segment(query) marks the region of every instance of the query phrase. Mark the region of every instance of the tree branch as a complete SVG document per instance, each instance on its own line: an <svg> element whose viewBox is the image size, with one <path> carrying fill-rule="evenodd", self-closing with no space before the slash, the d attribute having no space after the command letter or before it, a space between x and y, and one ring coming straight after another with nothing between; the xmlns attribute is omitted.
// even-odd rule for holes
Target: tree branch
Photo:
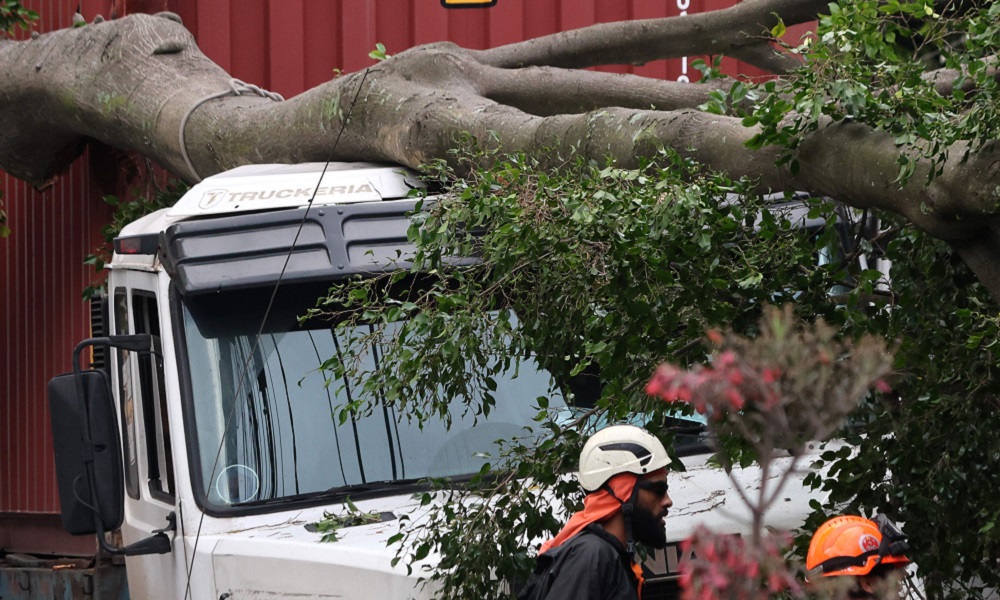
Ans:
<svg viewBox="0 0 1000 600"><path fill-rule="evenodd" d="M0 167L15 176L39 185L63 170L82 151L88 138L98 139L116 147L139 151L178 173L185 172L177 141L181 116L197 99L227 89L231 77L199 51L189 31L167 18L139 15L126 19L53 32L31 40L0 44L0 131L5 132L0 147Z"/></svg>
<svg viewBox="0 0 1000 600"><path fill-rule="evenodd" d="M698 85L636 76L587 71L576 71L547 67L529 67L515 70L484 67L479 70L480 91L487 98L537 116L581 113L611 106L636 109L673 110L684 108L696 108L709 100L709 93L714 90L728 90L732 85L732 80L718 79Z"/></svg>
<svg viewBox="0 0 1000 600"><path fill-rule="evenodd" d="M763 59L762 42L770 41L770 31L778 23L778 14L787 26L812 21L827 7L827 2L820 0L746 0L727 9L677 17L599 24L584 28L555 34L474 53L475 58L485 64L500 67L548 66L568 68L578 68L615 64L643 64L653 60L703 54L736 54L748 47L759 48L746 55L755 65L781 69L797 66L787 59Z"/></svg>
<svg viewBox="0 0 1000 600"><path fill-rule="evenodd" d="M749 149L745 144L758 130L742 126L742 119L683 108L702 102L710 86L689 86L637 77L547 68L508 70L483 65L474 58L483 54L447 44L423 46L399 54L367 70L333 80L283 103L255 96L228 96L202 101L230 89L232 78L198 51L189 33L172 20L144 15L134 16L0 46L0 169L39 185L65 169L90 139L143 154L189 181L193 178L185 163L185 151L202 177L248 163L366 160L395 162L415 168L452 154L460 134L469 134L500 151L529 153L549 166L559 166L577 156L633 168L667 147L732 177L753 179L761 190L794 190L829 196L858 208L878 208L898 213L936 237L951 241L1000 299L1000 287L986 257L996 249L995 233L1000 213L1000 147L994 142L967 154L967 143L954 145L940 175L927 185L931 164L916 156L917 170L902 189L897 182L899 150L891 136L855 122L826 123L804 138L797 152L798 172L774 165L782 152L779 148ZM187 116L185 149L179 143L180 126ZM809 2L786 0L782 4L812 6ZM759 0L750 0L738 6L764 6Z"/></svg>
<svg viewBox="0 0 1000 600"><path fill-rule="evenodd" d="M939 95L944 96L949 96L953 94L956 89L955 84L962 78L967 77L968 74L956 69L943 68L921 74L922 78L932 84ZM965 78L962 81L959 89L968 94L976 91L976 82L972 79ZM1000 81L1000 70L993 66L989 66L986 71L989 76L995 80ZM996 57L991 57L990 61L996 63Z"/></svg>
<svg viewBox="0 0 1000 600"><path fill-rule="evenodd" d="M733 57L763 70L773 73L789 73L805 64L800 57L777 49L768 40L755 44L739 47L728 54Z"/></svg>
<svg viewBox="0 0 1000 600"><path fill-rule="evenodd" d="M993 298L1000 298L1000 264L998 260L1000 256L1000 230L996 225L983 234L974 238L949 242L951 246L959 255L989 292Z"/></svg>

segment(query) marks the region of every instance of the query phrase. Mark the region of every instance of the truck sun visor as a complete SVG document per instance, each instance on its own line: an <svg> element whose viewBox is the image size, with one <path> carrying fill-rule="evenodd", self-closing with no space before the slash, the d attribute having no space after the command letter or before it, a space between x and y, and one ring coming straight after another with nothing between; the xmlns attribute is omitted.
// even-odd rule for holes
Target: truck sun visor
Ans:
<svg viewBox="0 0 1000 600"><path fill-rule="evenodd" d="M304 208L221 217L203 220L179 222L162 233L163 264L183 295L254 287L275 282L280 275L284 283L329 280L408 267L407 257L412 256L413 248L407 240L409 217L415 206L415 200L398 200L385 202L313 207L303 223Z"/></svg>

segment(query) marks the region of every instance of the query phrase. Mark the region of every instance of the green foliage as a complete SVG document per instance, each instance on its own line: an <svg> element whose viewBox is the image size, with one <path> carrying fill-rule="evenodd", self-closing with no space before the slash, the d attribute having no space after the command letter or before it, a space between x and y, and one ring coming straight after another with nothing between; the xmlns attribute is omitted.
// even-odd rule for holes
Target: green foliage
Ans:
<svg viewBox="0 0 1000 600"><path fill-rule="evenodd" d="M705 361L704 331L720 326L753 337L764 304L791 303L800 317L821 316L850 338L872 333L888 337L896 348L895 393L864 404L850 436L859 453L828 453L829 478L811 482L828 490L839 511L883 511L904 522L923 576L935 591L957 575L998 585L985 557L997 556L999 502L992 492L1000 475L999 410L995 376L1000 320L985 290L945 246L895 223L874 234L867 217L816 203L810 215L828 220L822 232L804 232L735 183L665 152L658 163L635 171L578 163L558 173L541 172L525 157L506 157L489 171L475 171L469 180L457 180L444 168L436 174L452 191L417 214L410 235L417 249L412 273L401 272L334 287L310 317L335 316L347 333L359 322L376 323L375 333L354 341L362 346L381 343L385 358L378 373L359 373L360 363L348 354L325 365L333 373L364 381L415 418L448 418L447 401L461 397L474 415L489 416L492 378L528 355L555 375L554 387L572 400L575 378L601 375L600 396L573 409L570 421L547 410L547 398L538 398L540 438L510 439L470 483L443 482L421 499L431 510L425 521L405 523L393 540L409 568L424 568L423 559L435 554L439 568L422 573L447 598L503 598L507 583L523 578L532 561L524 542L556 532L563 514L580 506L579 488L559 476L573 469L583 438L599 423L637 417L669 443L673 432L662 421L666 404L651 401L641 390L653 368L664 359L683 365ZM883 254L892 261L892 290L876 269L859 267L856 258ZM745 448L720 439L733 462L746 463ZM472 266L457 259L472 254L481 260Z"/></svg>
<svg viewBox="0 0 1000 600"><path fill-rule="evenodd" d="M0 238L5 238L9 236L10 230L7 224L7 215L2 206L3 193L0 190Z"/></svg>
<svg viewBox="0 0 1000 600"><path fill-rule="evenodd" d="M748 186L704 170L668 151L658 161L635 171L579 162L556 173L542 171L523 156L495 157L496 167L458 180L443 166L434 175L451 190L439 200L421 206L409 234L416 248L412 269L335 285L308 318L331 318L345 337L369 323L375 332L357 336L323 366L336 377L366 382L360 397L383 398L412 418L449 420L448 403L457 397L476 418L488 418L498 373L531 358L554 375L553 387L578 405L569 411L547 411L548 398L538 398L538 430L544 435L507 441L467 485L440 481L440 490L422 497L432 512L418 523L406 523L394 540L402 545L399 556L411 569L432 553L439 557L438 569L424 574L440 588L441 598L503 598L507 583L523 579L532 561L525 541L543 538L558 529L561 511L580 507L579 486L560 477L574 468L583 439L597 424L638 418L669 443L673 433L662 421L669 404L646 396L643 387L656 366L666 357L682 365L706 359L702 338L706 328L722 326L753 334L765 304L796 302L803 315L834 314L846 299L829 294L835 284L852 278L841 261L819 265L818 254L837 237L807 233L747 191ZM595 398L576 399L574 382L600 374L601 385ZM377 372L360 359L376 343L381 358ZM371 408L357 403L340 408L339 419ZM817 215L833 207L817 202ZM471 255L480 259L474 265L460 259Z"/></svg>
<svg viewBox="0 0 1000 600"><path fill-rule="evenodd" d="M376 43L376 47L374 51L369 52L369 57L375 60L380 62L386 60L392 56L388 54L387 55L385 46L381 43Z"/></svg>
<svg viewBox="0 0 1000 600"><path fill-rule="evenodd" d="M724 77L721 71L722 55L718 55L713 58L711 65L707 63L702 59L694 59L691 63L691 67L700 72L701 74L700 82L706 82L714 79L718 79Z"/></svg>
<svg viewBox="0 0 1000 600"><path fill-rule="evenodd" d="M832 467L827 481L811 480L831 492L831 503L846 504L847 510L881 510L898 517L911 537L914 557L933 597L974 597L975 591L950 582L979 580L995 588L1000 584L992 559L1000 554L1000 537L995 526L1000 510L1000 500L992 492L1000 481L1000 443L995 433L1000 425L1000 394L995 375L998 365L998 316L996 304L959 259L944 243L906 228L908 224L890 219L902 233L884 236L876 246L892 263L891 308L875 311L851 303L831 321L853 335L872 332L896 341L895 401L871 400L858 415L857 455L827 456ZM796 154L803 138L829 122L859 122L891 136L899 150L899 184L918 174L924 184L941 174L945 160L963 159L1000 135L995 58L1000 48L1000 4L989 2L936 3L929 0L862 0L829 4L829 14L821 17L816 33L793 50L807 58L807 65L786 80L751 86L739 84L707 103L706 110L731 110L742 98L753 106L742 114L745 124L761 128L750 146L776 145L785 149L781 162L797 171ZM854 280L856 294L883 293L886 289L860 272ZM940 77L958 77L949 88L936 87ZM918 158L931 166L917 172ZM950 157L948 148L957 148L960 155ZM815 514L813 526L825 515Z"/></svg>
<svg viewBox="0 0 1000 600"><path fill-rule="evenodd" d="M892 358L880 337L864 336L856 342L838 337L837 331L818 318L814 324L805 324L793 317L790 307L766 309L755 338L710 331L706 336L719 350L710 363L685 370L665 362L646 386L649 393L669 401L676 399L689 403L705 417L711 440L723 440L723 447L739 442L759 464L761 485L754 490L743 491L727 452L716 453L733 482L732 488L752 515L750 534L742 540L726 532L709 532L701 525L691 538L695 556L681 567L681 582L686 595L707 599L759 599L766 588L771 595L784 589L784 597L806 597L795 574L803 570L800 565L790 569L782 557L792 536L786 532L765 532L765 514L783 497L787 499L784 489L813 441L827 441L844 426L845 417L856 409L861 398L891 369ZM786 450L791 462L772 476L773 461Z"/></svg>
<svg viewBox="0 0 1000 600"><path fill-rule="evenodd" d="M93 266L97 279L83 291L83 299L88 300L96 294L103 291L103 271L113 252L112 242L126 225L142 217L158 210L172 206L188 190L187 186L178 180L173 180L163 189L158 189L149 197L137 195L133 200L124 200L112 195L105 196L103 200L114 209L111 223L102 227L101 232L105 244L84 259L84 264Z"/></svg>
<svg viewBox="0 0 1000 600"><path fill-rule="evenodd" d="M0 31L7 36L13 36L16 29L28 30L34 22L38 20L38 14L34 11L28 9L23 6L19 0L0 0Z"/></svg>
<svg viewBox="0 0 1000 600"><path fill-rule="evenodd" d="M1000 484L1000 388L996 371L1000 365L1000 319L995 304L969 271L944 244L920 232L906 231L887 246L893 262L893 290L899 306L877 315L861 326L897 340L895 396L865 405L859 419L864 421L866 437L854 437L860 451L855 458L845 455L825 457L832 463L829 479L822 484L832 493L832 501L848 502L851 509L879 510L898 516L911 540L912 556L933 597L974 598L974 590L958 589L946 594L947 581L979 579L993 587L1000 586L1000 580L990 557L1000 556L1000 535L996 529L1000 500L995 492Z"/></svg>
<svg viewBox="0 0 1000 600"><path fill-rule="evenodd" d="M785 82L768 82L750 94L757 103L745 116L745 125L759 125L762 131L749 142L753 148L773 144L788 150L783 160L795 168L794 157L802 138L826 122L855 121L891 135L899 148L899 180L904 183L914 172L916 158L929 159L932 166L925 175L929 180L940 173L951 145L966 141L965 155L997 137L1000 126L993 58L1000 48L1000 6L993 3L936 3L930 0L902 1L863 0L829 5L830 14L822 16L815 37L806 38L796 51L808 59L808 65ZM928 68L953 70L960 74L951 93L941 94L935 87L935 78L925 76Z"/></svg>
<svg viewBox="0 0 1000 600"><path fill-rule="evenodd" d="M445 398L464 397L471 412L488 415L492 370L531 356L555 375L555 387L571 399L574 378L600 375L603 386L593 404L579 404L574 422L557 421L539 398L541 440L513 440L468 487L448 482L422 499L432 510L428 521L404 528L394 540L416 550L417 562L435 552L442 568L426 573L446 598L496 598L531 565L523 543L556 530L560 512L580 505L578 491L557 476L572 469L582 439L595 423L637 415L668 442L661 411L640 390L655 366L664 359L685 366L707 358L701 337L707 328L722 326L752 337L763 305L792 303L799 317L821 317L850 339L876 333L894 345L893 393L864 401L847 436L856 448L824 454L828 476L809 480L830 493L831 506L817 507L813 527L829 512L885 512L904 524L919 571L932 597L975 598L976 590L955 580L1000 587L994 558L1000 555L1000 498L993 492L1000 484L1000 391L997 377L1000 319L995 303L949 247L887 216L834 211L817 203L812 216L826 216L828 227L808 236L745 192L745 182L731 182L666 152L654 163L633 172L594 164L574 164L558 173L542 173L525 157L484 157L498 166L458 182L443 168L436 174L453 192L421 213L411 234L424 275L400 274L334 290L319 311L357 314L359 319L379 323L411 318L390 340L402 350L372 379L398 402L416 404L416 418L446 418ZM1000 44L1000 3L862 0L831 5L814 35L795 49L809 64L787 80L733 84L727 93L713 92L703 110L738 114L760 130L750 146L777 145L785 150L780 160L795 174L800 142L824 124L858 122L890 135L899 149L899 182L926 182L939 175L945 160L963 158L1000 134L995 60ZM874 265L860 267L858 256L891 260L891 287ZM930 68L958 77L944 95L927 74ZM739 465L750 458L732 439L719 441ZM695 64L707 80L719 76L717 57L714 65ZM458 266L456 256L480 256L479 264ZM334 373L352 368L349 360L327 364ZM726 192L744 196L739 205L723 202ZM462 355L480 367L469 377ZM918 158L931 167L916 171Z"/></svg>
<svg viewBox="0 0 1000 600"><path fill-rule="evenodd" d="M376 511L363 512L347 497L345 501L346 509L344 513L340 514L324 511L323 519L313 524L317 531L323 534L321 540L323 542L337 542L341 536L340 530L344 528L377 523L381 522L381 515Z"/></svg>
<svg viewBox="0 0 1000 600"><path fill-rule="evenodd" d="M708 337L719 348L710 365L698 365L688 371L667 363L661 365L646 387L647 392L667 400L680 400L691 404L697 412L708 416L708 428L717 438L741 440L754 449L754 454L763 464L781 448L796 457L803 455L812 442L828 440L843 427L845 418L857 408L858 400L881 381L891 367L892 357L881 338L866 335L856 342L839 338L838 331L820 319L808 326L793 317L790 306L766 308L754 338L709 331Z"/></svg>
<svg viewBox="0 0 1000 600"><path fill-rule="evenodd" d="M523 581L533 564L533 557L524 540L548 537L561 525L559 513L583 508L577 484L557 478L574 466L583 439L574 429L553 429L552 435L538 447L518 441L511 442L493 463L488 463L466 484L457 487L454 482L437 481L436 490L420 495L421 504L431 508L429 517L419 523L404 522L392 542L400 546L393 564L405 560L408 572L433 551L440 561L432 568L423 565L424 575L439 586L441 598L509 598L508 585L513 581Z"/></svg>

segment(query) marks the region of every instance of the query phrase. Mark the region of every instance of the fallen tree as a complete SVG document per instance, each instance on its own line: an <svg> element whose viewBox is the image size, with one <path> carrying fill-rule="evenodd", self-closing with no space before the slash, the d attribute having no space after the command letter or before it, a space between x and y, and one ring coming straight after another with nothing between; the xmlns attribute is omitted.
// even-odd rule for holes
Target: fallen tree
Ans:
<svg viewBox="0 0 1000 600"><path fill-rule="evenodd" d="M999 292L996 72L998 8L988 3L854 1L841 6L806 0L747 0L730 9L678 19L607 24L480 52L440 44L411 49L285 101L239 83L201 54L189 33L169 15L133 16L0 45L0 168L42 187L61 172L91 139L145 154L189 182L244 163L382 159L418 167L437 160L449 161L446 177L476 200L433 215L423 253L449 255L448 233L487 214L519 235L498 236L484 252L482 271L457 288L451 279L438 292L445 301L421 309L432 318L475 325L497 285L519 289L508 298L524 325L516 358L531 350L556 375L598 369L605 385L596 406L615 421L649 407L641 386L655 363L669 356L686 364L704 360L703 328L724 327L751 333L764 302L793 302L800 317L822 316L848 336L874 332L898 343L894 393L862 404L866 438L852 438L858 455L836 457L825 487L849 511L887 510L906 523L924 579L939 598L955 578L1000 586L992 560L1000 543L1000 506L993 491L1000 483L996 302ZM491 578L521 575L530 561L512 531L538 532L556 525L552 511L525 501L488 514L462 502L407 541L441 553L446 597L492 598L504 594ZM766 223L759 197L738 208L718 204L745 176L757 190L807 190L862 209L883 210L883 232L868 231L865 217L849 223L843 264L815 264L819 243L779 219ZM775 80L756 87L723 78L706 67L707 81L696 85L579 70L589 65L631 63L698 53L727 53L775 73ZM552 486L578 453L578 431L559 426L546 457L529 447L512 472ZM891 290L879 298L904 308L874 311L875 280L847 265L869 250L865 238L875 238L893 262ZM775 44L785 26L821 18L816 38L793 49ZM444 345L437 343L390 375L403 383ZM703 196L692 204L661 203L660 183L677 198L691 202L693 180ZM604 169L609 157L620 167L658 164L656 173ZM477 168L508 152L521 153L517 162ZM593 219L576 219L564 209L567 202L586 208ZM505 477L493 492L513 497L517 482ZM479 154L451 153L474 136ZM435 372L424 383L434 391L447 374ZM827 293L834 286L851 287L843 299ZM371 310L391 310L373 294ZM464 367L450 374L460 384L467 379ZM541 285L537 265L550 266Z"/></svg>
<svg viewBox="0 0 1000 600"><path fill-rule="evenodd" d="M870 43L864 31L812 46L824 48L808 98L793 84L772 86L772 97L785 99L770 123L743 124L747 114L777 106L743 96L744 86L722 79L700 85L580 70L589 66L630 63L702 53L729 54L783 76L797 71L806 52L777 46L772 37L789 25L815 20L828 4L814 0L748 0L728 9L671 19L609 23L482 51L466 50L446 42L418 47L393 56L364 71L340 77L282 103L237 82L199 51L192 36L172 14L141 15L35 36L28 41L0 41L0 169L40 186L64 170L90 139L144 154L188 182L246 163L376 159L417 167L448 155L462 132L484 144L546 158L552 167L574 156L612 160L629 169L664 145L734 178L751 177L760 189L805 191L835 198L851 206L889 210L951 245L996 297L1000 296L1000 255L998 150L987 126L966 135L903 137L867 107L842 101L843 81L858 83L861 63L842 79L830 79L827 73L850 66L852 46ZM893 73L868 73L870 104L885 103L882 113L901 109L881 97L925 98L928 90L962 105L974 94L952 94L955 82L986 96L986 71L967 64L937 71L917 83ZM929 22L948 28L976 7L945 3ZM894 21L882 21L868 29L882 35ZM949 104L939 110L940 120L956 119ZM698 109L715 100L715 112Z"/></svg>

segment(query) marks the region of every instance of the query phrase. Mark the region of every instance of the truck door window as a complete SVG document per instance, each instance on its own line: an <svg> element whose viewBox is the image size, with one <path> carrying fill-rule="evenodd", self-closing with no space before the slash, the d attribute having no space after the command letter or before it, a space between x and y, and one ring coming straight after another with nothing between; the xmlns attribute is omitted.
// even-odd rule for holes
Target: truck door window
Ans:
<svg viewBox="0 0 1000 600"><path fill-rule="evenodd" d="M118 349L117 354L121 424L123 439L124 469L126 490L130 497L136 499L140 498L135 425L135 411L132 372L132 363L130 359L130 352ZM126 290L122 288L117 288L114 293L114 323L116 335L124 335L129 333L129 323Z"/></svg>
<svg viewBox="0 0 1000 600"><path fill-rule="evenodd" d="M173 502L175 489L169 426L167 415L166 397L162 354L140 354L137 359L146 445L148 468L149 491L152 496L164 501ZM134 328L134 333L147 333L156 337L160 337L160 330L156 299L152 294L133 292L132 301Z"/></svg>

